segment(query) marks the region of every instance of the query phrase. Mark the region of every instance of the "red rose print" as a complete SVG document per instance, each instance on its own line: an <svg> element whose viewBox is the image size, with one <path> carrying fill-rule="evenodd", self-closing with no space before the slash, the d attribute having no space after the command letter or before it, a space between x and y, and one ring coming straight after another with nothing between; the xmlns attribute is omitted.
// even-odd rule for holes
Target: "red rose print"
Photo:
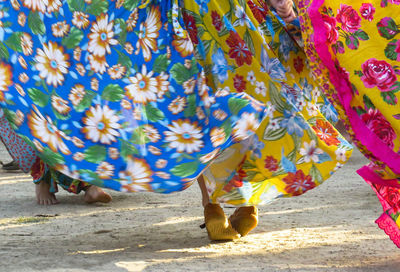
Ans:
<svg viewBox="0 0 400 272"><path fill-rule="evenodd" d="M339 33L336 27L336 22L337 22L335 18L324 15L323 14L322 18L324 22L324 25L327 31L327 41L329 44L333 44L334 43L338 40L339 36Z"/></svg>
<svg viewBox="0 0 400 272"><path fill-rule="evenodd" d="M360 13L362 17L366 20L371 21L373 20L373 16L375 12L375 9L372 4L368 3L363 3L360 9Z"/></svg>
<svg viewBox="0 0 400 272"><path fill-rule="evenodd" d="M391 148L395 147L393 142L396 137L396 134L391 125L380 112L376 109L369 109L367 113L362 115L362 119L363 121L370 130L375 134L385 143Z"/></svg>
<svg viewBox="0 0 400 272"><path fill-rule="evenodd" d="M383 60L379 61L373 58L366 60L362 65L363 76L361 78L364 84L368 88L372 88L376 86L381 92L391 91L391 86L397 81L397 77L394 70L390 64Z"/></svg>
<svg viewBox="0 0 400 272"><path fill-rule="evenodd" d="M379 190L379 192L382 196L393 209L394 212L397 213L400 211L400 190L397 188L390 187L386 186L381 186Z"/></svg>
<svg viewBox="0 0 400 272"><path fill-rule="evenodd" d="M342 24L342 29L347 32L353 33L357 31L361 26L360 23L361 23L361 19L356 10L355 10L350 6L343 4L341 4L341 6L337 16L336 17L337 21Z"/></svg>

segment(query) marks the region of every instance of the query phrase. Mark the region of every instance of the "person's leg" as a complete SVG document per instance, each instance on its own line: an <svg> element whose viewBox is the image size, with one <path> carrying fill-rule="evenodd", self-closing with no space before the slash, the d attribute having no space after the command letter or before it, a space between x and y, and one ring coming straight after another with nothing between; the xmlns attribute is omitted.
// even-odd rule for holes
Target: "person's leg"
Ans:
<svg viewBox="0 0 400 272"><path fill-rule="evenodd" d="M86 186L83 190L85 191L84 200L85 202L89 204L99 202L103 203L107 203L111 201L112 199L111 195L104 191L100 188L96 186L92 185L88 185L90 186Z"/></svg>
<svg viewBox="0 0 400 272"><path fill-rule="evenodd" d="M205 181L203 175L201 175L198 179L198 183L201 191L202 197L202 203L203 207L206 207L210 202L209 197L205 183Z"/></svg>
<svg viewBox="0 0 400 272"><path fill-rule="evenodd" d="M257 226L258 222L258 211L257 207L253 206L246 207L241 207L237 208L233 214L228 219L231 226L242 236L246 235L253 229ZM205 219L206 218L221 216L221 221L225 219L225 214L221 214L222 209L220 208L218 204L210 204L209 195L205 183L204 177L200 176L198 179L198 183L201 190L202 198L202 204L205 209ZM206 223L207 231L209 228ZM206 215L207 211L207 217Z"/></svg>
<svg viewBox="0 0 400 272"><path fill-rule="evenodd" d="M240 238L239 233L234 229L232 227L223 210L219 204L214 204L210 203L208 194L205 183L204 177L200 176L198 179L198 183L201 190L202 196L202 204L204 208L204 214L205 224L210 240L232 240Z"/></svg>
<svg viewBox="0 0 400 272"><path fill-rule="evenodd" d="M53 182L51 178L51 175L49 171L46 172L40 180L35 181L35 188L37 203L40 205L52 205L57 204L60 202L56 199L55 192L51 192L51 182Z"/></svg>
<svg viewBox="0 0 400 272"><path fill-rule="evenodd" d="M74 179L61 173L57 171L54 171L55 178L60 186L64 189L71 193L78 194L82 191L86 192L84 196L84 201L89 204L99 202L103 203L107 203L111 201L112 197L107 193L100 188L94 185L84 182L80 180Z"/></svg>

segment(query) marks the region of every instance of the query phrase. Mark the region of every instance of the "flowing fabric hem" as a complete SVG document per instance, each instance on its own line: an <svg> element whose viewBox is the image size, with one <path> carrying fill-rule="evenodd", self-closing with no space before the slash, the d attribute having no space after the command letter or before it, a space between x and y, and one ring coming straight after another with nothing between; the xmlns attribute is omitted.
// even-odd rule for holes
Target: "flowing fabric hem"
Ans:
<svg viewBox="0 0 400 272"><path fill-rule="evenodd" d="M375 222L379 227L381 229L385 232L397 247L400 248L400 231L397 225L390 216L385 213L383 213Z"/></svg>
<svg viewBox="0 0 400 272"><path fill-rule="evenodd" d="M383 179L367 166L364 166L358 170L357 171L358 174L365 180L367 180L373 183L378 184L383 186L387 186L391 187L400 188L400 185L397 179L393 179L387 180L389 179Z"/></svg>
<svg viewBox="0 0 400 272"><path fill-rule="evenodd" d="M330 73L330 78L332 83L338 91L338 96L355 133L357 139L378 159L390 167L393 172L400 175L400 155L396 153L367 127L355 111L351 107L350 103L352 98L352 89L350 84L348 75L344 73L340 73L336 68L328 47L326 43L326 31L322 17L318 10L325 1L326 0L315 0L308 9L308 13L314 30L314 43L315 49L324 65L327 67ZM363 137L357 137L357 135L363 135Z"/></svg>
<svg viewBox="0 0 400 272"><path fill-rule="evenodd" d="M392 218L385 212L375 221L376 225L386 233L396 246L400 248L400 228ZM377 189L373 184L379 176L370 169L371 173L368 173L363 167L361 172L365 181L369 184L376 194L382 206L383 210L388 211L392 209L391 205L381 196ZM372 174L370 177L374 180L367 179L368 174Z"/></svg>

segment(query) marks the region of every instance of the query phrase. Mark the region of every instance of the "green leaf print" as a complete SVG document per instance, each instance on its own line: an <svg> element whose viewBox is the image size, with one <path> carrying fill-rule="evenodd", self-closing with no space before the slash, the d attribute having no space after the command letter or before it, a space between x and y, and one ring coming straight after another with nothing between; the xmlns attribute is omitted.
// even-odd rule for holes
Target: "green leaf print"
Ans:
<svg viewBox="0 0 400 272"><path fill-rule="evenodd" d="M307 133L310 139L310 140L314 140L317 144L318 142L318 137L315 132L312 128L308 127L306 130Z"/></svg>
<svg viewBox="0 0 400 272"><path fill-rule="evenodd" d="M159 73L164 72L166 71L168 67L172 60L168 59L167 54L162 54L164 55L159 55L154 62L153 66L153 70L155 73Z"/></svg>
<svg viewBox="0 0 400 272"><path fill-rule="evenodd" d="M210 50L212 46L213 40L203 40L202 43L203 41L205 55L209 55Z"/></svg>
<svg viewBox="0 0 400 272"><path fill-rule="evenodd" d="M128 76L130 72L130 70L133 64L130 57L123 53L119 52L117 52L118 54L118 63L122 65L123 66L125 66L127 70L127 74L126 75ZM138 71L138 69L134 69L137 71Z"/></svg>
<svg viewBox="0 0 400 272"><path fill-rule="evenodd" d="M359 41L357 37L355 36L357 35L349 35L351 36L347 36L345 42L348 48L349 48L353 50L355 50L359 48Z"/></svg>
<svg viewBox="0 0 400 272"><path fill-rule="evenodd" d="M96 93L92 91L86 90L85 89L86 93L85 96L83 98L80 103L76 106L74 106L75 110L79 112L82 112L86 110L92 103L93 98L96 96Z"/></svg>
<svg viewBox="0 0 400 272"><path fill-rule="evenodd" d="M9 52L6 46L1 42L0 43L0 59L7 60L9 59Z"/></svg>
<svg viewBox="0 0 400 272"><path fill-rule="evenodd" d="M105 146L95 145L86 149L84 153L86 161L97 164L105 160L107 152Z"/></svg>
<svg viewBox="0 0 400 272"><path fill-rule="evenodd" d="M52 151L50 148L46 147L45 147L43 151L44 152L38 153L38 156L42 159L44 163L48 164L50 166L60 165L65 164L65 161L62 155L59 154Z"/></svg>
<svg viewBox="0 0 400 272"><path fill-rule="evenodd" d="M248 169L246 170L251 169L257 168L256 167L256 165L251 162L253 161L249 160L245 160L244 164L242 165L242 169Z"/></svg>
<svg viewBox="0 0 400 272"><path fill-rule="evenodd" d="M149 142L149 140L145 133L143 129L143 127L139 127L134 130L130 139L130 141L136 144L141 145L145 144Z"/></svg>
<svg viewBox="0 0 400 272"><path fill-rule="evenodd" d="M125 93L123 89L117 84L108 84L110 85L106 86L101 95L102 99L113 102L117 102L121 100L121 99L125 97Z"/></svg>
<svg viewBox="0 0 400 272"><path fill-rule="evenodd" d="M264 133L263 139L269 141L276 141L282 138L286 133L286 128L280 128L275 130L269 129L267 128Z"/></svg>
<svg viewBox="0 0 400 272"><path fill-rule="evenodd" d="M249 102L248 100L234 97L231 97L228 102L229 108L231 112L233 115L237 115L240 111L243 108L249 104Z"/></svg>
<svg viewBox="0 0 400 272"><path fill-rule="evenodd" d="M11 49L18 52L22 52L21 41L21 37L23 34L23 32L15 32L5 41L5 45L9 47Z"/></svg>
<svg viewBox="0 0 400 272"><path fill-rule="evenodd" d="M397 61L397 59L399 54L400 53L396 52L397 48L397 44L398 40L396 39L394 40L392 40L386 47L384 51L387 58L391 60Z"/></svg>
<svg viewBox="0 0 400 272"><path fill-rule="evenodd" d="M361 107L356 107L354 108L358 115L362 115L366 113L366 110Z"/></svg>
<svg viewBox="0 0 400 272"><path fill-rule="evenodd" d="M83 11L85 7L85 1L83 0L67 0L67 2L69 6L69 8L71 12L78 11Z"/></svg>
<svg viewBox="0 0 400 272"><path fill-rule="evenodd" d="M123 19L119 18L118 17L115 21L115 25L119 25L120 26L121 32L119 34L118 40L121 45L125 44L127 36L127 28L126 23Z"/></svg>
<svg viewBox="0 0 400 272"><path fill-rule="evenodd" d="M191 62L191 66L189 70L190 70L191 76L195 76L194 75L199 73L199 70L197 64L197 60L194 58L192 58Z"/></svg>
<svg viewBox="0 0 400 272"><path fill-rule="evenodd" d="M299 150L301 148L302 142L302 138L298 136L297 137L297 133L296 135L295 133L291 135L291 137L293 141L295 149Z"/></svg>
<svg viewBox="0 0 400 272"><path fill-rule="evenodd" d="M363 72L360 70L356 70L355 69L354 74L360 77L364 76L363 75Z"/></svg>
<svg viewBox="0 0 400 272"><path fill-rule="evenodd" d="M218 36L221 37L226 35L229 34L229 30L228 29L224 24L221 29L218 33Z"/></svg>
<svg viewBox="0 0 400 272"><path fill-rule="evenodd" d="M320 172L317 167L313 164L310 170L310 175L314 181L315 182L321 183L323 182L323 178Z"/></svg>
<svg viewBox="0 0 400 272"><path fill-rule="evenodd" d="M255 181L255 177L258 175L262 175L259 170L255 170L257 171L246 171L246 180L253 181ZM258 180L260 179L259 177ZM259 183L254 183L257 184Z"/></svg>
<svg viewBox="0 0 400 272"><path fill-rule="evenodd" d="M192 94L187 97L187 105L184 111L184 116L187 117L192 117L196 115L196 95Z"/></svg>
<svg viewBox="0 0 400 272"><path fill-rule="evenodd" d="M202 37L206 31L204 28L205 27L199 26L197 28L197 33L198 37Z"/></svg>
<svg viewBox="0 0 400 272"><path fill-rule="evenodd" d="M133 11L139 4L140 0L125 0L123 4L124 8L129 9L127 10Z"/></svg>
<svg viewBox="0 0 400 272"><path fill-rule="evenodd" d="M247 5L245 0L238 0L240 6L244 9L246 9Z"/></svg>
<svg viewBox="0 0 400 272"><path fill-rule="evenodd" d="M6 108L3 109L5 118L8 120L11 125L15 126L15 124L14 124L17 117L16 113L13 111L9 110Z"/></svg>
<svg viewBox="0 0 400 272"><path fill-rule="evenodd" d="M86 12L95 16L99 16L103 13L106 13L109 7L109 1L99 0L92 0L92 3L87 7Z"/></svg>
<svg viewBox="0 0 400 272"><path fill-rule="evenodd" d="M381 92L381 96L386 103L390 105L396 105L397 101L396 95L394 94L398 91L391 91L387 92Z"/></svg>
<svg viewBox="0 0 400 272"><path fill-rule="evenodd" d="M68 35L62 39L62 45L69 49L72 49L78 46L83 38L84 36L83 32L79 29L75 27L72 27Z"/></svg>
<svg viewBox="0 0 400 272"><path fill-rule="evenodd" d="M398 211L397 213L391 214L390 215L395 223L396 221L397 223L398 217L399 219L400 214Z"/></svg>
<svg viewBox="0 0 400 272"><path fill-rule="evenodd" d="M315 126L316 124L317 118L315 117L311 117L311 118L307 120L307 123L311 125L311 126ZM322 106L325 104L320 105Z"/></svg>
<svg viewBox="0 0 400 272"><path fill-rule="evenodd" d="M253 56L255 55L255 49L253 41L249 32L247 28L246 31L244 35L244 40L247 45Z"/></svg>
<svg viewBox="0 0 400 272"><path fill-rule="evenodd" d="M222 127L224 130L225 134L225 138L227 138L231 135L232 131L232 123L230 118L228 119L223 123Z"/></svg>
<svg viewBox="0 0 400 272"><path fill-rule="evenodd" d="M363 101L366 108L369 109L375 109L375 106L374 105L368 96L364 95L363 97Z"/></svg>
<svg viewBox="0 0 400 272"><path fill-rule="evenodd" d="M235 9L236 5L233 0L229 0L230 10L225 14L226 18L228 18L229 21L232 22L232 16L234 15L235 11Z"/></svg>
<svg viewBox="0 0 400 272"><path fill-rule="evenodd" d="M383 17L377 24L379 34L384 38L390 40L400 32L396 23L393 19L394 18L387 17Z"/></svg>
<svg viewBox="0 0 400 272"><path fill-rule="evenodd" d="M296 148L295 148L290 152L288 153L287 157L292 163L296 163L296 157L298 153L298 149Z"/></svg>
<svg viewBox="0 0 400 272"><path fill-rule="evenodd" d="M129 142L124 140L120 140L121 145L120 146L120 150L122 158L123 158L126 160L129 156L134 155L140 154L136 147Z"/></svg>
<svg viewBox="0 0 400 272"><path fill-rule="evenodd" d="M60 113L53 107L52 106L53 112L57 118L57 119L64 120L70 119L70 117L71 117L69 113L66 115L64 115Z"/></svg>
<svg viewBox="0 0 400 272"><path fill-rule="evenodd" d="M357 38L363 41L369 40L369 36L368 35L365 31L361 30L357 30L354 34Z"/></svg>
<svg viewBox="0 0 400 272"><path fill-rule="evenodd" d="M145 112L147 119L151 122L156 122L164 119L165 117L164 113L162 111L150 104L147 104L145 107Z"/></svg>
<svg viewBox="0 0 400 272"><path fill-rule="evenodd" d="M41 107L45 107L48 104L49 100L49 95L48 95L44 93L40 90L35 88L29 88L28 90L28 94L29 96L35 104Z"/></svg>
<svg viewBox="0 0 400 272"><path fill-rule="evenodd" d="M175 63L171 69L170 73L172 77L177 83L181 85L182 84L191 78L192 76L191 72L181 63Z"/></svg>
<svg viewBox="0 0 400 272"><path fill-rule="evenodd" d="M198 160L193 162L191 162L180 164L171 169L171 173L177 176L182 177L186 177L194 174L198 168L199 164Z"/></svg>
<svg viewBox="0 0 400 272"><path fill-rule="evenodd" d="M276 110L282 114L286 106L286 104L281 95L275 83L270 80L269 83L268 88L272 104L274 105Z"/></svg>
<svg viewBox="0 0 400 272"><path fill-rule="evenodd" d="M33 34L38 34L42 35L46 33L46 27L42 20L37 12L30 12L28 16L28 25L31 30Z"/></svg>

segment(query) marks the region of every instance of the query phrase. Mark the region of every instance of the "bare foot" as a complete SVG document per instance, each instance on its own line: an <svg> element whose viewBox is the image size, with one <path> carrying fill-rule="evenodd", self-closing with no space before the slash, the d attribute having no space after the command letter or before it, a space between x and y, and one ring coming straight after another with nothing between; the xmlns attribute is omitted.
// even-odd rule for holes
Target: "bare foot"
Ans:
<svg viewBox="0 0 400 272"><path fill-rule="evenodd" d="M112 198L109 194L105 192L100 188L96 186L92 185L85 189L85 192L84 201L89 204L98 202L107 203L111 201L113 199Z"/></svg>
<svg viewBox="0 0 400 272"><path fill-rule="evenodd" d="M40 205L50 205L57 204L59 203L55 196L55 194L50 192L50 186L47 182L43 181L35 185L36 188L35 188L37 200L37 203Z"/></svg>

